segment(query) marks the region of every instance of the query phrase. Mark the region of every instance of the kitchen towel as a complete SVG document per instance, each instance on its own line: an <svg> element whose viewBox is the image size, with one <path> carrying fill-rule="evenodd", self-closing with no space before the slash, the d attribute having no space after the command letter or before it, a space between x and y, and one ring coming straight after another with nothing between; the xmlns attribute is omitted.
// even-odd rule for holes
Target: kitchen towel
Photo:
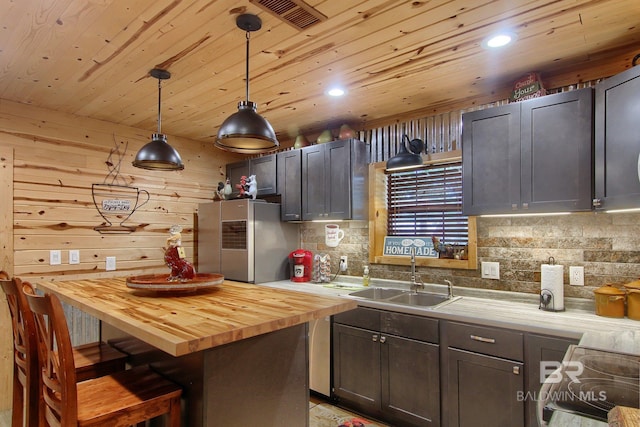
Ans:
<svg viewBox="0 0 640 427"><path fill-rule="evenodd" d="M549 308L557 311L564 310L563 265L547 264L541 264L541 291L544 295L545 290L549 291L554 296L549 306Z"/></svg>

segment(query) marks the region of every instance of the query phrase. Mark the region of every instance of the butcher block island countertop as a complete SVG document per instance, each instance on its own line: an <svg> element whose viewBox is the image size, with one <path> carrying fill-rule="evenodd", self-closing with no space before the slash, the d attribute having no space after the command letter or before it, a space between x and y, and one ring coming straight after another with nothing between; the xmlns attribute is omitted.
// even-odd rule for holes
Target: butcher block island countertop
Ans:
<svg viewBox="0 0 640 427"><path fill-rule="evenodd" d="M56 294L63 301L93 316L174 356L180 356L291 327L358 307L357 302L337 297L312 295L295 291L284 290L225 280L222 284L216 287L188 293L155 293L128 288L125 278L58 281L36 281L37 288Z"/></svg>

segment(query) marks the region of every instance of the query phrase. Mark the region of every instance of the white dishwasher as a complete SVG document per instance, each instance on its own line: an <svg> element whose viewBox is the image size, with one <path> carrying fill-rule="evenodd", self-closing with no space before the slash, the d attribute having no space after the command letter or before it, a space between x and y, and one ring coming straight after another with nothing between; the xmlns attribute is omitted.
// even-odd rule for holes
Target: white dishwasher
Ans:
<svg viewBox="0 0 640 427"><path fill-rule="evenodd" d="M330 342L331 331L330 316L320 319L309 321L309 385L310 389L325 396L330 397L331 393L330 387L331 381L330 375L331 375L330 365L331 357L330 351L331 347Z"/></svg>

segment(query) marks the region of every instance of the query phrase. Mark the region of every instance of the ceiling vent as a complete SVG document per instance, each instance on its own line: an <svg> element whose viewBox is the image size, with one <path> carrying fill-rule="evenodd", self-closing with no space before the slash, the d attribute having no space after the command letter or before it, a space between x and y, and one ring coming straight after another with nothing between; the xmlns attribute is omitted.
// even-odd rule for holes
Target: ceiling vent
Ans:
<svg viewBox="0 0 640 427"><path fill-rule="evenodd" d="M301 0L250 0L250 2L259 6L263 9L279 18L299 30L306 29L320 22L327 20L327 17Z"/></svg>

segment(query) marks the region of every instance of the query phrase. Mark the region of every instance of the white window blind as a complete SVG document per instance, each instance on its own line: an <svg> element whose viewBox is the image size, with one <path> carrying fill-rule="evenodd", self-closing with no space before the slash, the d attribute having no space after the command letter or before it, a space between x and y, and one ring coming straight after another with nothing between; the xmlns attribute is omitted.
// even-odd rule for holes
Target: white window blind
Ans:
<svg viewBox="0 0 640 427"><path fill-rule="evenodd" d="M387 236L418 236L437 237L442 244L461 245L468 245L468 218L462 214L462 162L446 163L447 164L428 165L421 168L408 171L387 172L387 207L388 213Z"/></svg>

